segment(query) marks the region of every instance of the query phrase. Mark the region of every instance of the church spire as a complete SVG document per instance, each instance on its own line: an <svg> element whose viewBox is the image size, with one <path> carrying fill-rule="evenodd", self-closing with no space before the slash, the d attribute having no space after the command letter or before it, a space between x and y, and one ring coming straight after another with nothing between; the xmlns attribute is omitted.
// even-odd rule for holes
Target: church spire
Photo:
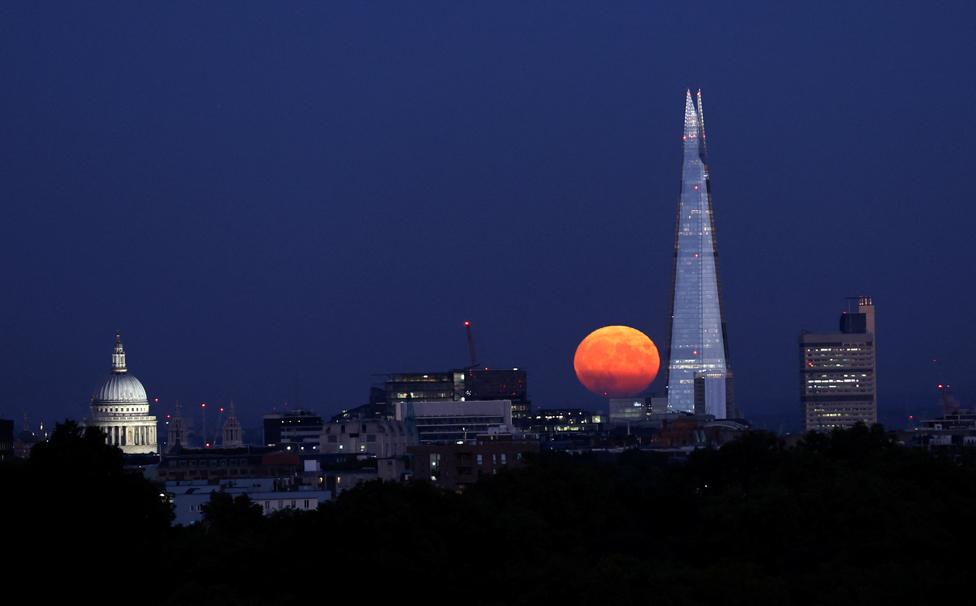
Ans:
<svg viewBox="0 0 976 606"><path fill-rule="evenodd" d="M236 416L236 410L233 401L230 402L230 414L227 418L223 428L222 439L221 446L225 448L237 448L243 446L243 433L239 422Z"/></svg>
<svg viewBox="0 0 976 606"><path fill-rule="evenodd" d="M182 414L182 409L180 401L177 401L175 410L167 424L166 453L170 453L177 452L186 446L187 431Z"/></svg>
<svg viewBox="0 0 976 606"><path fill-rule="evenodd" d="M121 340L121 336L119 332L116 333L114 351L112 355L112 372L118 374L126 373L127 371L124 348Z"/></svg>

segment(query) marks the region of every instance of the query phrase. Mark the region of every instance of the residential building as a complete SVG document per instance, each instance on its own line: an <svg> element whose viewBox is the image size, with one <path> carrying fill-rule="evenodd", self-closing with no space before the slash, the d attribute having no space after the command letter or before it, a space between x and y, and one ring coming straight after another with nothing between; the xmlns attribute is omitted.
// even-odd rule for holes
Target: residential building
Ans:
<svg viewBox="0 0 976 606"><path fill-rule="evenodd" d="M411 448L414 463L413 474L416 479L428 480L434 484L447 490L458 491L484 477L496 474L499 470L510 467L517 467L523 464L526 456L540 451L540 445L537 439L520 439L510 434L504 435L483 435L471 440L455 443L422 444Z"/></svg>

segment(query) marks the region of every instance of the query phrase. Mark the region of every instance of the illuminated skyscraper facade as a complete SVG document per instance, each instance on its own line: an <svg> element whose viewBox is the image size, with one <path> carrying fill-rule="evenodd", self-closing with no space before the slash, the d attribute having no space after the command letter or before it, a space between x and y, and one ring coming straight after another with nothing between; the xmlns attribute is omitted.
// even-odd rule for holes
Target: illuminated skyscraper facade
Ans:
<svg viewBox="0 0 976 606"><path fill-rule="evenodd" d="M701 91L695 100L689 90L686 96L683 139L683 162L681 191L677 212L673 266L672 309L668 351L667 381L669 406L674 411L696 412L710 414L718 418L736 417L731 385L732 379L728 353L728 344L720 290L718 254L715 237L715 226L709 177Z"/></svg>
<svg viewBox="0 0 976 606"><path fill-rule="evenodd" d="M840 317L839 332L825 333L801 332L800 340L801 412L805 431L822 431L850 427L860 422L870 425L877 422L877 397L875 331L875 309L871 297L863 296L848 300L849 309Z"/></svg>

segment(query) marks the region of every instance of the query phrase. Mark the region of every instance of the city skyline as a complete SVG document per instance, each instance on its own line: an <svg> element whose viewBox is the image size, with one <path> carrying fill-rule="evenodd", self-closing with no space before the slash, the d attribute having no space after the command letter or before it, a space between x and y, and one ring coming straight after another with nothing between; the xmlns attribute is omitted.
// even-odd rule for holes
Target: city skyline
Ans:
<svg viewBox="0 0 976 606"><path fill-rule="evenodd" d="M86 416L89 396L105 373L104 344L119 329L138 358L139 377L167 411L176 403L236 402L241 419L253 419L286 401L327 414L366 401L373 373L462 366L468 360L462 320L473 319L484 364L528 369L532 402L538 406L599 405L572 376L572 351L580 339L600 325L633 325L662 345L667 338L675 185L680 164L674 106L691 82L708 94L716 191L721 208L723 293L735 361L736 397L748 419L797 422L796 331L830 327L829 312L846 295L869 291L882 308L880 419L899 419L937 401L936 383L950 382L964 404L974 400L976 385L965 369L975 328L960 307L972 298L965 227L975 218L963 180L971 160L974 84L957 76L973 71L962 20L952 7L851 7L793 12L773 3L733 8L680 7L674 15L644 5L611 14L578 2L557 10L455 8L420 18L404 8L296 7L294 14L261 9L230 18L217 7L163 10L151 7L7 7L0 23L0 68L13 93L0 100L4 131L0 191L6 210L0 241L8 293L0 302L2 417L48 421ZM921 289L937 290L943 313L938 324L917 319L933 295ZM702 32L701 44L686 44L688 31Z"/></svg>

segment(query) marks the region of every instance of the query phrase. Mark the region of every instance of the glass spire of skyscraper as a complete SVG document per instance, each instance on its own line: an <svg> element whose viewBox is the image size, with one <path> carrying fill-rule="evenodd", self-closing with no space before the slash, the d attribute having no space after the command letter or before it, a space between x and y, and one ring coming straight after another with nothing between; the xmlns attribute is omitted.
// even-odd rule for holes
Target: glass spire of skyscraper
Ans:
<svg viewBox="0 0 976 606"><path fill-rule="evenodd" d="M671 326L668 344L668 405L674 411L703 412L719 418L734 417L725 323L720 292L718 255L715 238L715 226L707 161L706 141L702 110L701 91L697 92L697 106L689 89L686 96L683 139L683 163L681 192L677 210L673 273Z"/></svg>

